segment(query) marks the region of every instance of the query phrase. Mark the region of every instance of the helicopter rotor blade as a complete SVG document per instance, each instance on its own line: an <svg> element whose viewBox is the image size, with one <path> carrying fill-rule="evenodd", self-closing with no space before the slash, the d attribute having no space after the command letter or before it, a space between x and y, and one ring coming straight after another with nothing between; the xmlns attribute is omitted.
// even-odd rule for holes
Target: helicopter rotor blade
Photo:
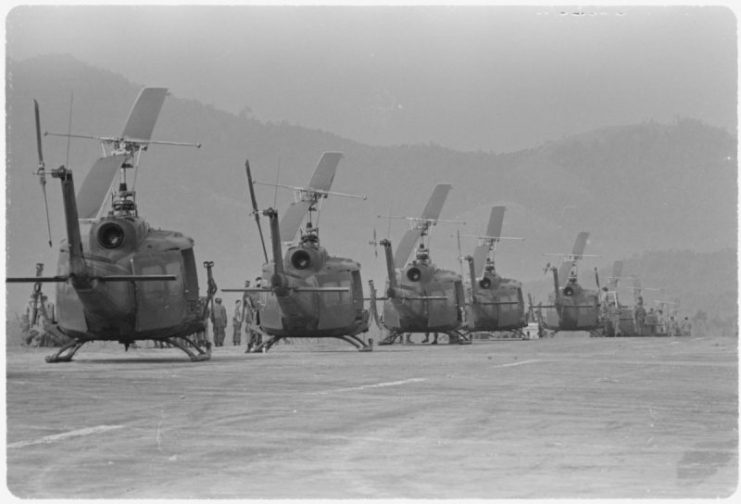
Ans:
<svg viewBox="0 0 741 504"><path fill-rule="evenodd" d="M421 215L421 219L426 220L437 221L448 194L452 187L450 184L437 184L435 187Z"/></svg>
<svg viewBox="0 0 741 504"><path fill-rule="evenodd" d="M246 160L245 164L248 183L251 200L253 209L253 213L257 226L266 263L269 262L268 256L265 243L260 221L259 212L254 189L254 183L251 172L249 162L250 161Z"/></svg>
<svg viewBox="0 0 741 504"><path fill-rule="evenodd" d="M483 243L477 246L474 252L474 263L477 277L483 274L486 259L489 253L493 248L498 238L501 234L505 210L506 206L494 206L491 209L486 231L486 236L492 238L485 238Z"/></svg>
<svg viewBox="0 0 741 504"><path fill-rule="evenodd" d="M39 162L39 168L44 166L43 154L42 145L41 135L40 120L39 106L37 100L34 99L35 124L36 126L37 151Z"/></svg>
<svg viewBox="0 0 741 504"><path fill-rule="evenodd" d="M394 266L397 268L402 268L406 263L417 242L422 235L422 229L417 228L407 230L398 245L394 255Z"/></svg>
<svg viewBox="0 0 741 504"><path fill-rule="evenodd" d="M566 285L570 271L575 266L577 261L583 257L589 235L589 232L579 232L573 246L571 257L567 260L563 261L558 271L559 277L559 282L562 287Z"/></svg>
<svg viewBox="0 0 741 504"><path fill-rule="evenodd" d="M40 115L38 102L34 99L35 124L36 128L37 149L39 162L38 163L37 173L42 191L44 203L48 235L48 243L51 249L52 243L47 195L46 190L46 181L45 164L43 158L43 153L41 136Z"/></svg>
<svg viewBox="0 0 741 504"><path fill-rule="evenodd" d="M127 139L137 139L139 143L146 143L151 139L152 133L159 115L168 91L167 88L153 88L143 88L133 105L128 117L120 138Z"/></svg>
<svg viewBox="0 0 741 504"><path fill-rule="evenodd" d="M333 180L335 176L337 167L343 155L341 152L324 152L310 181L308 188L311 189L321 191L329 191L332 185Z"/></svg>
<svg viewBox="0 0 741 504"><path fill-rule="evenodd" d="M497 237L501 236L502 229L504 216L506 208L505 206L495 206L492 207L486 233L488 236Z"/></svg>
<svg viewBox="0 0 741 504"><path fill-rule="evenodd" d="M483 274L487 256L489 252L489 248L488 244L481 244L476 247L474 251L473 258L475 269L475 273L478 278Z"/></svg>
<svg viewBox="0 0 741 504"><path fill-rule="evenodd" d="M99 158L95 163L85 178L77 195L78 213L80 219L88 219L95 218L104 202L116 174L128 157L128 154L115 154L115 155Z"/></svg>
<svg viewBox="0 0 741 504"><path fill-rule="evenodd" d="M292 241L296 235L305 216L309 209L313 205L313 201L299 201L292 204L283 215L280 221L280 237L282 242Z"/></svg>
<svg viewBox="0 0 741 504"><path fill-rule="evenodd" d="M394 263L396 268L400 268L404 266L407 260L418 240L427 233L427 229L438 221L441 211L452 185L448 184L437 184L434 188L432 193L423 210L420 219L412 219L420 221L415 228L408 230L402 238L397 247L394 257Z"/></svg>

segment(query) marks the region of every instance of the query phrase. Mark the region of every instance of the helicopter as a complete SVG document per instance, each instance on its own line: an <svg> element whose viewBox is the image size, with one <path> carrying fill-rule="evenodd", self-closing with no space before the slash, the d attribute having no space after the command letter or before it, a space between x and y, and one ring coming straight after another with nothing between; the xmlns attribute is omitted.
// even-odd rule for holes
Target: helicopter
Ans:
<svg viewBox="0 0 741 504"><path fill-rule="evenodd" d="M658 288L643 287L640 278L636 276L621 277L622 267L622 261L615 261L613 268L613 276L609 278L608 286L604 288L602 306L604 329L604 336L657 336L663 334L659 322L659 314L652 308L647 312L644 304L643 291L662 291ZM632 279L633 307L621 304L618 294L618 281L624 278Z"/></svg>
<svg viewBox="0 0 741 504"><path fill-rule="evenodd" d="M619 298L618 287L619 282L622 278L623 261L617 260L613 264L612 276L608 277L608 282L606 286L602 288L601 297L601 316L603 327L602 335L609 337L631 335L635 333L635 326L633 314L633 310L629 307L621 303Z"/></svg>
<svg viewBox="0 0 741 504"><path fill-rule="evenodd" d="M262 278L269 279L268 286L256 288L236 288L222 289L223 292L257 293L260 297L263 305L260 309L260 330L268 336L252 352L266 352L283 338L336 338L351 344L361 351L372 351L372 339L367 343L357 335L368 331L370 313L365 309L359 263L351 259L331 256L319 242L319 229L315 224L314 213L318 212L321 201L331 195L366 199L365 195L356 195L330 191L342 153L336 152L324 152L307 187L300 187L270 184L295 190L296 199L279 221L276 209L259 210L254 189L254 182L248 160L245 165L252 205L265 256ZM268 218L270 226L272 261L268 258L260 224L260 213ZM282 255L282 245L285 241L291 243ZM298 244L293 242L300 229ZM300 230L305 217L307 221L304 227Z"/></svg>
<svg viewBox="0 0 741 504"><path fill-rule="evenodd" d="M489 331L489 332L506 331L517 337L524 338L523 328L527 327L527 319L521 281L501 277L495 269L494 256L496 245L501 239L523 239L519 238L500 236L506 207L497 205L491 209L486 235L476 237L482 242L476 247L473 256L465 256L469 268L471 287L471 302L467 306L466 331L470 332Z"/></svg>
<svg viewBox="0 0 741 504"><path fill-rule="evenodd" d="M371 290L372 311L379 327L386 330L389 334L378 344L393 344L399 337L404 343L403 336L406 332L409 344L409 333L425 333L427 342L430 332L436 333L433 343L437 343L437 333L442 332L448 335L450 343L471 343L461 329L465 300L462 279L458 273L441 269L431 263L429 248L424 242L430 227L436 224L443 205L452 186L448 184L438 184L434 189L422 213L419 218L401 217L414 222L413 227L407 231L392 256L391 243L388 239L381 240L380 245L384 248L387 270L387 287L385 296L378 297L372 285ZM375 305L376 300L384 300L383 316L379 318ZM420 242L412 262L406 262L418 242Z"/></svg>
<svg viewBox="0 0 741 504"><path fill-rule="evenodd" d="M178 232L154 229L138 214L134 191L126 182L126 171L138 168L141 153L153 144L200 145L150 140L168 89L147 87L141 90L133 106L120 136L115 137L46 133L51 135L101 140L103 155L95 163L76 196L72 171L64 166L46 172L43 156L38 102L34 100L37 145L39 164L36 172L42 187L46 206L46 174L60 180L67 238L60 245L57 275L7 278L6 282L56 283L56 328L72 340L55 353L46 357L47 362L68 362L85 343L92 341L117 341L127 348L141 339L166 342L182 350L194 361L210 359L210 347L194 341L191 336L205 331L204 319L216 289L211 270L214 263L207 262L208 290L206 298L199 298L197 272L192 239ZM117 171L121 174L118 190L112 193L110 210L106 216L98 217Z"/></svg>
<svg viewBox="0 0 741 504"><path fill-rule="evenodd" d="M561 266L557 268L549 263L544 270L553 272L554 292L549 296L549 305L539 305L538 316L539 330L542 334L544 328L554 332L565 331L589 331L592 336L601 335L602 324L600 319L599 278L596 274L597 291L583 288L577 281L577 262L585 256L584 251L589 236L589 232L580 232L577 236L571 254L565 256ZM541 312L545 308L545 317Z"/></svg>

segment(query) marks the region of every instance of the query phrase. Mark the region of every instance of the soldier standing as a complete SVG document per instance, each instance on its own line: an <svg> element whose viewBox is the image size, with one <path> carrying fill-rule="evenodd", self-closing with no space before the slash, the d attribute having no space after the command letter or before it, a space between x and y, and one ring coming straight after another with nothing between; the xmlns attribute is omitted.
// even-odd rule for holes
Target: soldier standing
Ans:
<svg viewBox="0 0 741 504"><path fill-rule="evenodd" d="M666 325L666 321L664 317L663 310L659 309L658 311L657 309L657 333L659 334L663 334L663 335L667 334Z"/></svg>
<svg viewBox="0 0 741 504"><path fill-rule="evenodd" d="M653 308L650 309L646 316L646 326L647 332L649 336L654 336L656 333L656 329L658 324L658 320L657 315Z"/></svg>
<svg viewBox="0 0 741 504"><path fill-rule="evenodd" d="M679 330L679 326L677 322L674 318L674 316L670 316L670 318L668 324L667 331L669 336L678 336L680 335Z"/></svg>
<svg viewBox="0 0 741 504"><path fill-rule="evenodd" d="M235 305L234 314L232 319L233 331L233 346L241 346L241 328L243 321L243 313L240 300L236 300Z"/></svg>
<svg viewBox="0 0 741 504"><path fill-rule="evenodd" d="M259 313L257 310L257 303L252 295L246 294L244 298L244 310L245 332L247 334L248 342L246 353L252 352L262 344L261 335L257 327L259 324ZM259 282L256 282L256 287L260 287ZM249 284L248 280L245 284Z"/></svg>
<svg viewBox="0 0 741 504"><path fill-rule="evenodd" d="M634 311L636 330L637 335L642 336L644 335L644 327L646 315L645 309L642 303L642 299L639 298L639 301Z"/></svg>
<svg viewBox="0 0 741 504"><path fill-rule="evenodd" d="M225 308L222 304L222 298L216 298L211 315L211 320L214 332L214 346L222 346L225 338L225 330L227 323L227 313Z"/></svg>
<svg viewBox="0 0 741 504"><path fill-rule="evenodd" d="M680 332L682 336L691 336L691 324L687 317L684 317L683 321L681 323L680 328Z"/></svg>

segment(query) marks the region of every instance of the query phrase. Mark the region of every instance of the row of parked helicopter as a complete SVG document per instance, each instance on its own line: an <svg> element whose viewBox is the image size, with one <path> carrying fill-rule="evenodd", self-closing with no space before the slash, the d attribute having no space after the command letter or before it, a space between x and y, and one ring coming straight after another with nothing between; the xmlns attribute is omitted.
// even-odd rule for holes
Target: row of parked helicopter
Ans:
<svg viewBox="0 0 741 504"><path fill-rule="evenodd" d="M589 233L582 232L559 268L549 266L555 287L547 304L526 310L520 281L501 277L494 267L494 251L500 239L505 207L493 206L486 231L472 256L467 256L471 292L467 302L462 275L436 266L430 261L428 233L438 219L451 185L437 184L420 216L408 219L412 224L392 253L392 244L387 238L378 242L384 249L388 277L386 289L379 294L370 280L370 297L365 299L358 261L332 256L321 246L314 217L319 201L337 193L330 190L342 154L329 151L322 156L307 187L295 187L297 199L280 218L276 208L260 210L248 161L245 165L253 211L265 261L262 273L266 285L250 288L226 288L220 290L262 296L260 329L267 337L256 351L267 350L284 337L338 338L365 352L372 349L374 342L362 338L372 320L385 332L380 344L389 344L409 333L446 333L452 343L471 343L474 332L521 331L528 325L528 318L536 319L542 328L554 331L605 331L604 318L600 316L600 291L585 289L577 281L577 262L583 255ZM206 296L200 296L193 240L179 232L154 229L138 214L134 190L128 188L127 172L138 167L142 153L151 145L200 145L152 140L152 132L167 95L167 88L143 88L134 104L120 136L108 137L46 133L101 141L104 155L95 163L76 194L71 170L63 166L47 172L43 156L38 102L34 101L38 162L37 172L46 204L46 174L61 181L67 239L61 242L57 275L25 277L8 277L7 282L33 282L35 293L48 281L56 284L56 329L72 340L46 359L48 363L69 361L86 342L98 340L117 341L127 346L139 340L165 341L187 353L192 361L209 359L211 350L194 336L204 331L208 313L217 290L212 271L213 263L204 262L207 274ZM118 189L112 193L110 212L100 217L117 172L119 176ZM261 218L267 218L270 230L269 251L263 237ZM375 306L383 301L382 314Z"/></svg>

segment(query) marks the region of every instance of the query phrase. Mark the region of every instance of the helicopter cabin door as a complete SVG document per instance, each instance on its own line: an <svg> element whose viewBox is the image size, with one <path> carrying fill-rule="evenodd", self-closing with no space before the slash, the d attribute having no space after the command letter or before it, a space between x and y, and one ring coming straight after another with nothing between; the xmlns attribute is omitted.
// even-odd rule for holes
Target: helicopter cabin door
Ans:
<svg viewBox="0 0 741 504"><path fill-rule="evenodd" d="M160 281L148 281L136 282L136 302L137 306L136 323L136 331L147 331L172 327L182 323L186 315L187 301L184 293L183 276L183 257L180 250L164 251L159 251L153 254L139 254L132 260L135 274L145 275L162 274L171 274L176 276L176 280Z"/></svg>

